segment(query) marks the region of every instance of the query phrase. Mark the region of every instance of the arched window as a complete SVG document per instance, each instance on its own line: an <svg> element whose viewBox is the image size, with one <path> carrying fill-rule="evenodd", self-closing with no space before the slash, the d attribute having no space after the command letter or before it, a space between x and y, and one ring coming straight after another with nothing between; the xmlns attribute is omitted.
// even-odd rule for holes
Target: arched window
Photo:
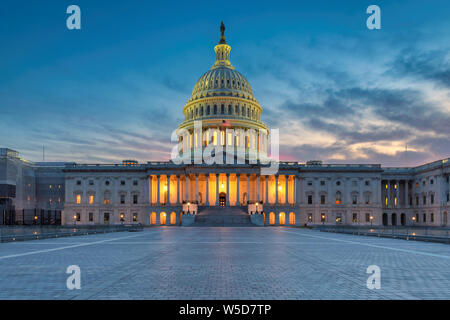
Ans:
<svg viewBox="0 0 450 320"><path fill-rule="evenodd" d="M222 103L221 108L221 114L224 114L225 112L225 107Z"/></svg>
<svg viewBox="0 0 450 320"><path fill-rule="evenodd" d="M236 104L235 109L235 114L238 115L239 115L239 108Z"/></svg>
<svg viewBox="0 0 450 320"><path fill-rule="evenodd" d="M204 108L202 105L200 108L200 116L203 116L204 112Z"/></svg>
<svg viewBox="0 0 450 320"><path fill-rule="evenodd" d="M341 192L339 191L337 191L335 195L336 204L340 204L342 203L341 198Z"/></svg>
<svg viewBox="0 0 450 320"><path fill-rule="evenodd" d="M210 115L210 107L211 106L207 105L206 114L209 115Z"/></svg>
<svg viewBox="0 0 450 320"><path fill-rule="evenodd" d="M281 225L285 225L285 214L284 212L280 212L279 215L279 224Z"/></svg>
<svg viewBox="0 0 450 320"><path fill-rule="evenodd" d="M156 223L156 212L152 212L150 215L150 225L155 225Z"/></svg>
<svg viewBox="0 0 450 320"><path fill-rule="evenodd" d="M295 225L295 214L294 212L290 212L289 217L289 224L291 225Z"/></svg>
<svg viewBox="0 0 450 320"><path fill-rule="evenodd" d="M214 109L213 113L216 114L217 114L217 105L214 105Z"/></svg>
<svg viewBox="0 0 450 320"><path fill-rule="evenodd" d="M165 212L161 212L160 215L160 225L166 225L166 214Z"/></svg>
<svg viewBox="0 0 450 320"><path fill-rule="evenodd" d="M230 104L228 107L228 114L231 115L232 113L232 107Z"/></svg>
<svg viewBox="0 0 450 320"><path fill-rule="evenodd" d="M176 223L176 213L174 212L173 211L170 215L170 223L171 225L175 225Z"/></svg>
<svg viewBox="0 0 450 320"><path fill-rule="evenodd" d="M270 225L274 225L275 223L275 216L274 212L270 212L269 217L269 223Z"/></svg>

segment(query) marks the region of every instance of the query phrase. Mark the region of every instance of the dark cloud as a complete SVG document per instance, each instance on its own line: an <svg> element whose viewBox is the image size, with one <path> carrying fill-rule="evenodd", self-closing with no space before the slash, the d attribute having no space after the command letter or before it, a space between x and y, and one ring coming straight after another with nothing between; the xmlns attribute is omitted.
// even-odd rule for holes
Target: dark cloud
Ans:
<svg viewBox="0 0 450 320"><path fill-rule="evenodd" d="M448 57L448 50L439 50L423 52L419 51L416 47L403 52L392 62L391 70L394 74L401 77L404 76L411 76L418 77L423 79L430 80L443 87L450 88L450 61Z"/></svg>

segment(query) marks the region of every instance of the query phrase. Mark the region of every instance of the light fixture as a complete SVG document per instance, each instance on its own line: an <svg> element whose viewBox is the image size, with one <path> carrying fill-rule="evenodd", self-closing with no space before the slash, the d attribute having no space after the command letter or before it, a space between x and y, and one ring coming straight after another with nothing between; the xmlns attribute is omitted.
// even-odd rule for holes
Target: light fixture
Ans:
<svg viewBox="0 0 450 320"><path fill-rule="evenodd" d="M282 189L281 184L279 187L278 185L278 190L281 191Z"/></svg>

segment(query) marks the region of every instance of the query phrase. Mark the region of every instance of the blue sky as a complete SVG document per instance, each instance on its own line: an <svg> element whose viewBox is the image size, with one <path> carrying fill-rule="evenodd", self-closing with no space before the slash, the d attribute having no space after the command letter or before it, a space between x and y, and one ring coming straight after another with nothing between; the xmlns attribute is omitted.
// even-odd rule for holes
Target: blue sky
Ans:
<svg viewBox="0 0 450 320"><path fill-rule="evenodd" d="M0 146L18 150L24 158L37 161L42 160L42 145L45 145L47 161L116 162L130 158L142 161L169 159L171 133L183 119L182 110L196 81L214 62L214 45L219 41L219 21L224 20L233 65L251 82L254 93L264 110L262 118L270 127L280 129L282 159L304 162L311 159L320 159L329 163L380 163L387 166L416 165L450 156L450 62L449 47L450 3L446 1L228 1L89 1L58 1L3 1L0 10ZM66 25L66 8L73 3L81 7L82 30L67 30ZM382 30L366 29L366 8L372 4L380 5ZM405 144L409 151L405 157Z"/></svg>

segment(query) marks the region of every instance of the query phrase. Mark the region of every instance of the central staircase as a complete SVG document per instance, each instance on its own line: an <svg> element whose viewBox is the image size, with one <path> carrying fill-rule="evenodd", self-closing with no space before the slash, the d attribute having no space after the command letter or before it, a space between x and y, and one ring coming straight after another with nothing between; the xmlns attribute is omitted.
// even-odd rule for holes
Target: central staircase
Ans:
<svg viewBox="0 0 450 320"><path fill-rule="evenodd" d="M250 216L247 212L247 207L242 206L238 207L226 207L217 206L213 207L199 207L198 212L195 217L195 222L192 226L198 227L202 226L209 227L250 227L254 226L250 220Z"/></svg>

